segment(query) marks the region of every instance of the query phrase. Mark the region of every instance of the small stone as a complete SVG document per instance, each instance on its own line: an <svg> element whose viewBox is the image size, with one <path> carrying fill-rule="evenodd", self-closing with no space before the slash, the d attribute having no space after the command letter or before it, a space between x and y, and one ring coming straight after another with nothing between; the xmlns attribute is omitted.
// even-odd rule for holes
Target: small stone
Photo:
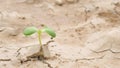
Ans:
<svg viewBox="0 0 120 68"><path fill-rule="evenodd" d="M55 3L60 6L62 6L64 4L63 0L56 0L56 2Z"/></svg>
<svg viewBox="0 0 120 68"><path fill-rule="evenodd" d="M4 31L5 29L5 27L0 27L0 32Z"/></svg>

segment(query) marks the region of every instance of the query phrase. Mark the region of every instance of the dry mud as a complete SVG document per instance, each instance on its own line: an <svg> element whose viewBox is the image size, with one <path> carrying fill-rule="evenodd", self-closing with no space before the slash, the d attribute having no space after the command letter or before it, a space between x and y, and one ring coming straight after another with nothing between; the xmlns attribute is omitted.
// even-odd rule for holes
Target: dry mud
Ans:
<svg viewBox="0 0 120 68"><path fill-rule="evenodd" d="M120 0L68 0L0 0L0 68L119 68L120 66L120 13ZM53 42L48 45L51 54L51 58L47 59L39 60L35 58L30 60L22 61L23 60L28 59L25 57L27 57L33 53L38 50L37 43L38 45L38 40L36 35L34 35L30 37L25 37L22 33L25 27L31 26L35 26L41 29L43 25L46 25L53 28L56 31L57 35ZM43 44L50 40L48 36L45 34L42 39Z"/></svg>

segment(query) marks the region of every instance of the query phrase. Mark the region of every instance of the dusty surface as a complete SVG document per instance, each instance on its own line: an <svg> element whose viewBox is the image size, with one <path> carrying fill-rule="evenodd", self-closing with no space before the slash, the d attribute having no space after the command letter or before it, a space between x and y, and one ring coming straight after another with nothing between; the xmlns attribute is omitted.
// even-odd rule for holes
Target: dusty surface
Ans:
<svg viewBox="0 0 120 68"><path fill-rule="evenodd" d="M120 14L120 0L103 0L105 1L99 0L47 0L0 0L0 68L53 68L119 68L120 66ZM38 40L36 35L34 35L30 37L25 37L22 33L24 28L28 26L35 26L39 28L41 28L43 24L53 28L56 32L57 36L54 40L56 41L49 44L50 54L51 52L51 57L50 59L40 60L34 58L34 59L22 62L21 60L25 60L27 56L36 51L37 51L38 47L34 45L38 44ZM49 42L49 38L47 35L43 35L43 41L44 45L48 40Z"/></svg>

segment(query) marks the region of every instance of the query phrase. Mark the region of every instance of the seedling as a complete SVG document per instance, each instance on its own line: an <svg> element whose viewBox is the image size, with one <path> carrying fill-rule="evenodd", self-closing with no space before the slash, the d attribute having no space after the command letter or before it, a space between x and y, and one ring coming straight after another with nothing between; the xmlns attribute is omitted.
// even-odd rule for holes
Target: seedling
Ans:
<svg viewBox="0 0 120 68"><path fill-rule="evenodd" d="M25 28L24 32L23 32L25 36L30 36L35 33L39 34L38 35L39 42L40 46L40 51L43 51L42 47L43 48L44 48L41 41L41 36L43 32L44 34L44 32L51 36L51 38L55 38L56 36L56 34L51 28L45 27L42 29L38 29L35 27L28 27L26 28ZM40 53L43 55L43 52Z"/></svg>

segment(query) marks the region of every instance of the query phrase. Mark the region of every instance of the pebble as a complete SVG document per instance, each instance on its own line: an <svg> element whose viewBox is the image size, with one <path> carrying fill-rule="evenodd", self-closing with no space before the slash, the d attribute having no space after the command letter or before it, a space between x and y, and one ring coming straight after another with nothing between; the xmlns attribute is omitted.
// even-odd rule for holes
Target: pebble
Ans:
<svg viewBox="0 0 120 68"><path fill-rule="evenodd" d="M62 0L57 0L55 1L56 5L62 6L64 3L64 1Z"/></svg>
<svg viewBox="0 0 120 68"><path fill-rule="evenodd" d="M4 31L5 29L5 27L0 27L0 32Z"/></svg>

